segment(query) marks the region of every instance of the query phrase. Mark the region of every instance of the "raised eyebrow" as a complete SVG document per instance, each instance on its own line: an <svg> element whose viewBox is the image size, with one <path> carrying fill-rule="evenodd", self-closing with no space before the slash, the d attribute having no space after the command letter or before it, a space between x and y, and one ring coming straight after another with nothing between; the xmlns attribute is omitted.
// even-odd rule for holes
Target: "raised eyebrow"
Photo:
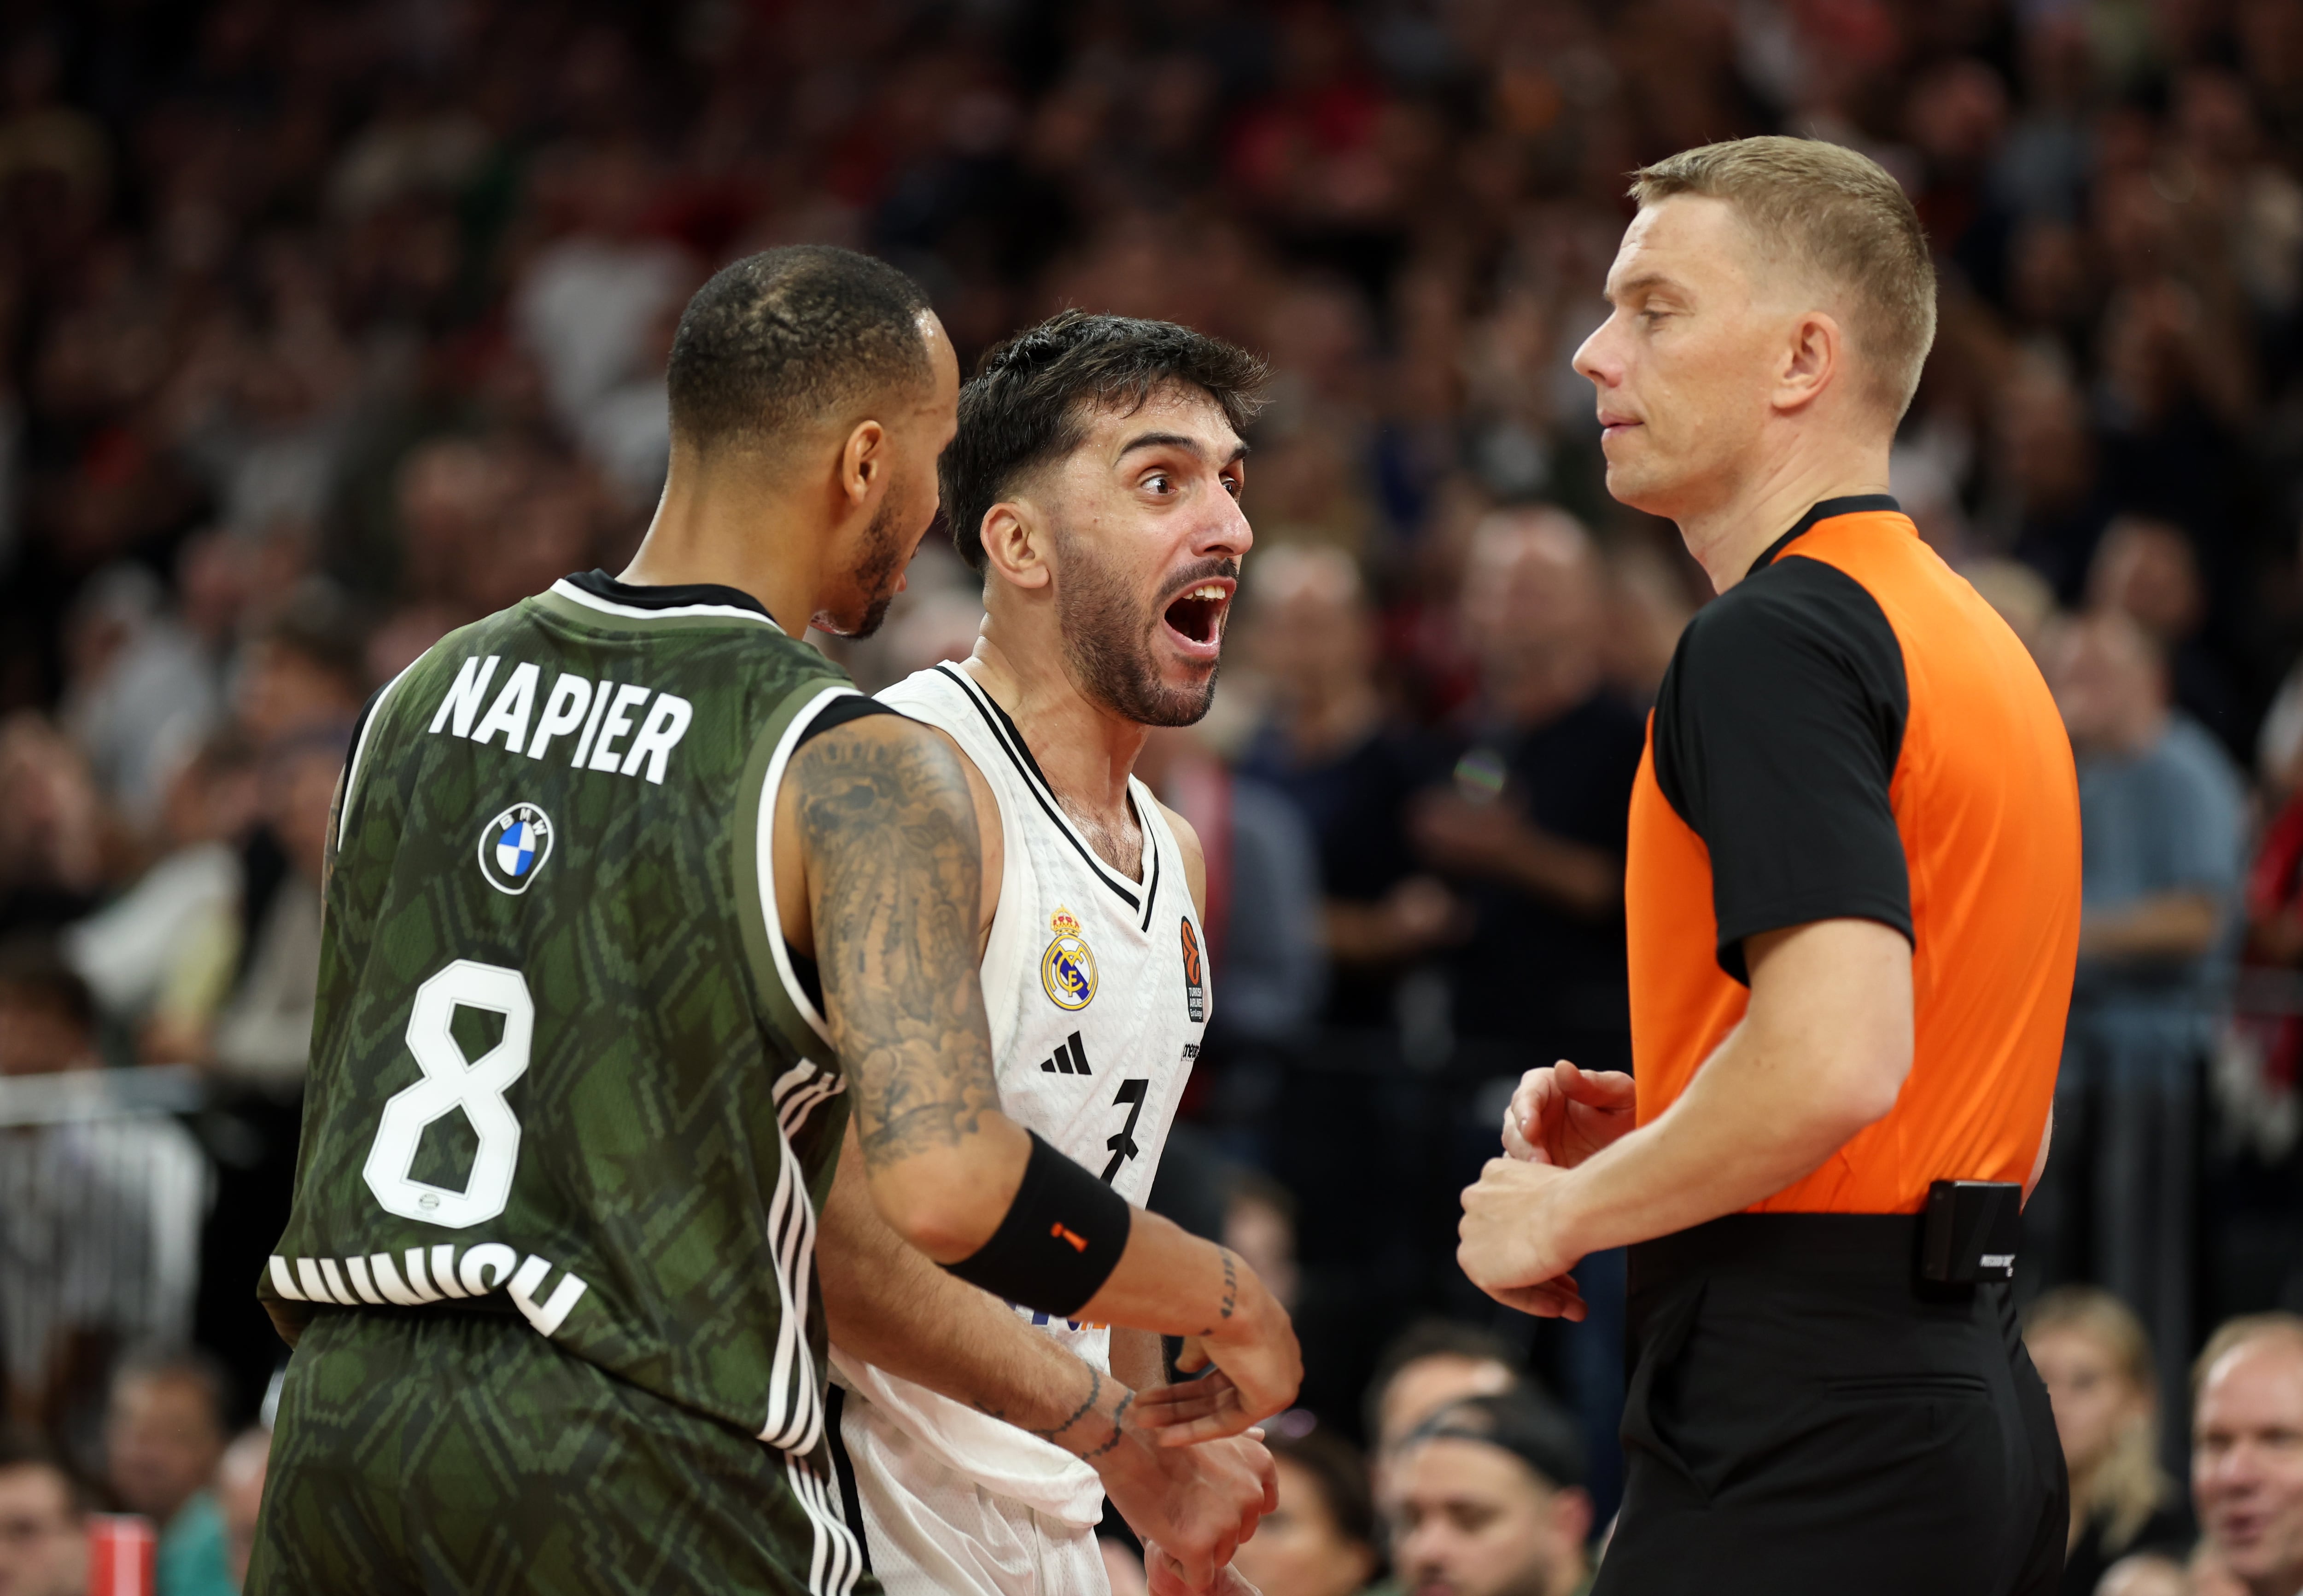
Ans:
<svg viewBox="0 0 2303 1596"><path fill-rule="evenodd" d="M1208 454L1200 441L1186 434L1169 433L1148 433L1135 437L1126 443L1114 458L1118 461L1142 449L1167 447L1177 448L1203 458ZM1247 455L1250 447L1244 441L1236 441L1234 449L1222 463L1227 466L1236 463Z"/></svg>

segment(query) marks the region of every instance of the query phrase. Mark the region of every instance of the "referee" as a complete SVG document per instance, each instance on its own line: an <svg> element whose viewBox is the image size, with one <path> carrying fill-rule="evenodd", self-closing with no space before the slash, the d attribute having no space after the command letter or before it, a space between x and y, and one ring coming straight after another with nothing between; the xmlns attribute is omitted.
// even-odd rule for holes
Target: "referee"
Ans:
<svg viewBox="0 0 2303 1596"><path fill-rule="evenodd" d="M2013 1596L2054 1590L2064 1553L2068 1488L2045 1390L2021 1348L2007 1281L2021 1202L2041 1167L2081 913L2079 829L2072 759L2053 702L2023 647L1886 495L1890 444L1935 333L1935 284L1922 228L1895 181L1861 155L1823 143L1767 137L1695 148L1640 172L1633 219L1607 282L1612 313L1575 358L1596 389L1612 493L1675 523L1721 595L1689 626L1661 689L1632 803L1626 889L1635 1084L1565 1063L1528 1074L1506 1120L1506 1151L1465 1193L1461 1263L1497 1299L1536 1314L1583 1316L1570 1271L1586 1253L1629 1243L1634 1370L1626 1407L1627 1496L1596 1594Z"/></svg>

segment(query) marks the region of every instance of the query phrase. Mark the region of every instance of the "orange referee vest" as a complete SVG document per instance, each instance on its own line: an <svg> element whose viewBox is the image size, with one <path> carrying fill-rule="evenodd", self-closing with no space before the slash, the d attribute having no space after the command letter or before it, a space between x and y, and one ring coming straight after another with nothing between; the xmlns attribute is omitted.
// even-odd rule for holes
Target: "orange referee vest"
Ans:
<svg viewBox="0 0 2303 1596"><path fill-rule="evenodd" d="M2080 918L2080 833L2073 757L2059 714L2033 660L2000 617L1923 542L1902 513L1869 510L1822 519L1777 554L1830 564L1869 592L1901 644L1910 709L1889 796L1908 865L1913 932L1914 1064L1894 1108L1807 1177L1753 1206L1752 1212L1916 1213L1935 1179L2024 1181L2029 1177L2048 1119L2071 995ZM1652 720L1631 805L1626 883L1631 1015L1640 1124L1660 1115L1744 1014L1750 993L1718 966L1709 853L1657 785Z"/></svg>

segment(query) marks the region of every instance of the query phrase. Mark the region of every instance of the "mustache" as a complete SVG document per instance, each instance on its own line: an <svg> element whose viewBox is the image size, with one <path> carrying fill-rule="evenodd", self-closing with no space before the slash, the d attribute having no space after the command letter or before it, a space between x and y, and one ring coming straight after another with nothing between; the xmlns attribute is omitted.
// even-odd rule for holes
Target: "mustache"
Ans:
<svg viewBox="0 0 2303 1596"><path fill-rule="evenodd" d="M1236 557L1224 556L1207 559L1194 564L1179 575L1170 591L1179 592L1205 581L1217 578L1239 579L1240 563Z"/></svg>

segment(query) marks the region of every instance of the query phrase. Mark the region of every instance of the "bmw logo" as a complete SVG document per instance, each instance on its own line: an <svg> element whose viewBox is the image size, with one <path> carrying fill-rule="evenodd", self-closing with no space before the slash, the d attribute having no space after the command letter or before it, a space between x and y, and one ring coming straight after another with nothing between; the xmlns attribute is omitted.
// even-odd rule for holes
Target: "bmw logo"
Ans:
<svg viewBox="0 0 2303 1596"><path fill-rule="evenodd" d="M553 825L539 806L521 802L502 811L485 827L477 853L481 871L491 886L509 895L523 895L549 859L553 839Z"/></svg>

